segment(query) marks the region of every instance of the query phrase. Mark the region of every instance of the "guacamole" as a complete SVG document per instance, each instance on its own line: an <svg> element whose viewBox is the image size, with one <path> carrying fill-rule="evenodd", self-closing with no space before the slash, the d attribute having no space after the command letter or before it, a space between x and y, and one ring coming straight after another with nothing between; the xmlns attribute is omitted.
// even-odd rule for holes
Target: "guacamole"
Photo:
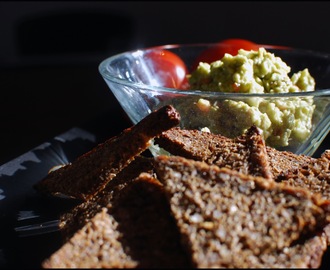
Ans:
<svg viewBox="0 0 330 270"><path fill-rule="evenodd" d="M293 97L285 99L276 99L269 94L269 98L259 97L251 97L243 100L233 99L220 101L209 99L201 99L194 102L196 106L190 113L196 127L200 124L198 118L209 119L207 127L211 132L219 133L230 138L241 134L252 125L259 127L262 131L267 144L276 147L283 147L303 141L309 136L312 126L312 117L315 108L312 97ZM269 52L265 48L261 48L257 51L248 51L241 49L236 56L225 54L223 58L210 64L201 62L195 71L188 75L190 88L205 91L212 91L236 93L287 93L311 91L315 91L315 82L307 68L290 76L291 68L280 58Z"/></svg>

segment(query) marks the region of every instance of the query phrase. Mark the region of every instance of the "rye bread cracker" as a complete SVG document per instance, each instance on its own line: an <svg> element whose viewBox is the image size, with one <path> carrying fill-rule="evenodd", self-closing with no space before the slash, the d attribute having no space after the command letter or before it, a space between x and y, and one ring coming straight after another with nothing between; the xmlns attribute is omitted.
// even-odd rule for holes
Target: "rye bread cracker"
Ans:
<svg viewBox="0 0 330 270"><path fill-rule="evenodd" d="M322 256L327 247L326 241L323 235L323 229L330 221L330 201L313 194L305 189L291 187L287 185L240 173L236 171L177 156L157 156L155 160L155 170L159 179L164 185L170 203L171 209L181 233L183 242L190 253L195 267L224 267L241 268L248 267L252 268L289 267L320 267Z"/></svg>
<svg viewBox="0 0 330 270"><path fill-rule="evenodd" d="M138 155L147 149L150 145L151 140L158 136L164 131L179 124L180 120L180 115L172 106L168 105L163 107L156 111L152 112L135 125L125 130L118 135L98 145L88 152L80 156L71 163L51 172L34 186L37 191L41 193L55 195L60 194L83 200L87 200L92 197L101 190L125 167Z"/></svg>
<svg viewBox="0 0 330 270"><path fill-rule="evenodd" d="M161 183L148 173L142 173L139 177L127 184L118 191L113 193L103 193L103 200L108 200L107 206L102 208L58 250L42 263L42 267L47 268L71 267L76 268L158 268L185 268L191 265L190 259L181 244L178 229L173 218L170 214L170 209Z"/></svg>

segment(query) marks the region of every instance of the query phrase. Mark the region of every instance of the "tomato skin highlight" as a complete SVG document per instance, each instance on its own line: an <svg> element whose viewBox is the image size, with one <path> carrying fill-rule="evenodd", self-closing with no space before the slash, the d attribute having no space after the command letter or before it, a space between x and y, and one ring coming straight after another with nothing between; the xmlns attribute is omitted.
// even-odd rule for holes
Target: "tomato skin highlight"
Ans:
<svg viewBox="0 0 330 270"><path fill-rule="evenodd" d="M148 65L155 74L155 78L157 78L159 85L164 87L180 89L186 82L187 67L181 58L176 54L168 50L162 49L155 49L157 50L152 50L148 52L144 55L144 59Z"/></svg>
<svg viewBox="0 0 330 270"><path fill-rule="evenodd" d="M200 54L197 58L192 67L192 70L195 70L200 62L212 63L214 61L222 59L222 58L226 52L234 56L237 55L239 49L252 50L257 50L262 46L255 43L251 41L243 39L227 39L222 41L221 41L214 45L214 46L207 49Z"/></svg>

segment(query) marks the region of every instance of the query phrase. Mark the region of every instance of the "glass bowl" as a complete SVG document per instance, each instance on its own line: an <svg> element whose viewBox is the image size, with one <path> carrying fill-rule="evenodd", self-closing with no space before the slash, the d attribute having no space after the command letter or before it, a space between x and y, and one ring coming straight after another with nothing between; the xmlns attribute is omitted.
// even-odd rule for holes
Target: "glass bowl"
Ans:
<svg viewBox="0 0 330 270"><path fill-rule="evenodd" d="M286 119L278 120L272 130L274 137L266 137L268 131L264 131L266 144L280 150L288 151L298 154L313 155L328 133L330 122L330 59L329 55L317 52L285 47L266 45L259 45L280 58L291 68L291 73L300 71L306 68L315 80L315 91L280 93L242 93L214 92L198 90L180 89L168 85L168 79L175 79L182 70L171 70L166 63L162 65L150 64L150 53L162 50L170 51L176 55L184 62L187 74L191 74L196 64L197 58L203 51L217 44L179 44L160 46L125 52L112 56L102 61L99 66L99 71L108 86L134 125L148 114L167 104L172 104L181 115L181 127L187 129L199 129L208 128L211 132L221 134L228 137L236 137L245 129L257 122L261 126L270 125L262 116L266 111L253 113L244 109L245 105L262 107L275 108L277 112L268 116L274 118L283 113L287 114ZM307 124L302 120L310 113L310 120ZM157 155L157 148L153 148L152 154ZM285 122L285 129L281 127L281 122Z"/></svg>

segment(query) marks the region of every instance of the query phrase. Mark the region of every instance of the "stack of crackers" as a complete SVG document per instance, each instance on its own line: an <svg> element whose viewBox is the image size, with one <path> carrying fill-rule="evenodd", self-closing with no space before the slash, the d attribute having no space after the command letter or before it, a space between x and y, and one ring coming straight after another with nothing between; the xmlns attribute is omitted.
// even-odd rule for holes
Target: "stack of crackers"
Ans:
<svg viewBox="0 0 330 270"><path fill-rule="evenodd" d="M175 268L179 267L196 268L212 267L231 268L265 268L293 267L318 268L330 242L330 176L329 167L330 151L326 150L319 158L279 151L266 145L259 129L253 126L243 134L235 138L228 138L221 135L197 130L180 129L180 115L170 104L151 113L137 124L92 149L69 164L52 171L35 185L36 191L50 196L65 195L82 201L77 206L60 216L60 227L63 237L63 245L42 262L42 268ZM152 142L167 151L169 155L150 156L145 154Z"/></svg>

